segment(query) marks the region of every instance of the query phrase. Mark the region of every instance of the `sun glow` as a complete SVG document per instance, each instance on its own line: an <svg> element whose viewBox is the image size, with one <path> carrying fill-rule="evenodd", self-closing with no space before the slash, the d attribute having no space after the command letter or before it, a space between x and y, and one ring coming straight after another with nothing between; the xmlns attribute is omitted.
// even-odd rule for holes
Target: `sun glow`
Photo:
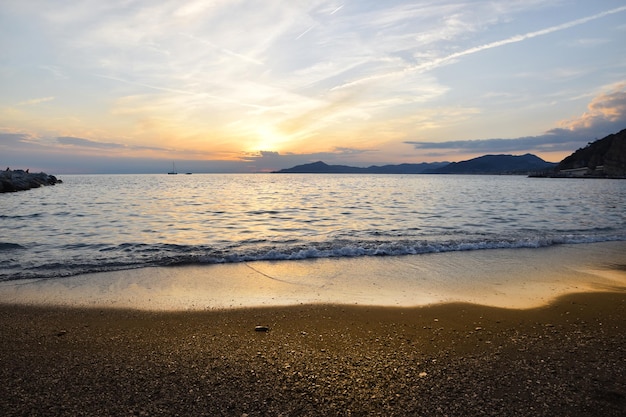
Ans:
<svg viewBox="0 0 626 417"><path fill-rule="evenodd" d="M161 172L170 160L211 161L210 169L246 172L259 170L259 157L242 159L240 155L260 155L270 169L287 168L298 162L326 158L329 163L360 165L460 161L487 154L530 153L554 162L592 141L624 129L626 118L626 80L622 70L626 45L623 41L625 8L614 0L555 2L504 2L496 8L489 2L439 1L427 7L408 0L345 3L325 0L248 2L231 0L168 2L114 0L101 7L76 7L75 2L48 2L0 0L0 20L13 23L0 26L3 57L0 80L0 160L50 171L76 166L82 173L84 160L97 161L113 170ZM38 57L33 63L23 57Z"/></svg>
<svg viewBox="0 0 626 417"><path fill-rule="evenodd" d="M261 126L256 131L257 140L253 142L255 147L254 151L275 151L277 152L282 150L285 144L289 142L290 138L288 136L276 131L273 127L269 126Z"/></svg>

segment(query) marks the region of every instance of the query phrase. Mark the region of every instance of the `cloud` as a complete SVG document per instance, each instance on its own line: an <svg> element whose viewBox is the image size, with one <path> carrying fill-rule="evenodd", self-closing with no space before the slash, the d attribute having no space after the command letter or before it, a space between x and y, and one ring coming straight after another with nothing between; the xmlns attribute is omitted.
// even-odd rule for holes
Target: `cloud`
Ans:
<svg viewBox="0 0 626 417"><path fill-rule="evenodd" d="M594 98L588 106L588 111L581 116L561 123L561 127L570 131L588 129L609 124L622 123L626 123L626 83L617 86L615 90L607 94L602 94Z"/></svg>
<svg viewBox="0 0 626 417"><path fill-rule="evenodd" d="M58 137L57 142L62 145L66 145L85 148L98 149L113 149L136 150L166 151L169 149L158 147L140 146L123 144L121 143L105 142L96 141L88 139L73 137Z"/></svg>
<svg viewBox="0 0 626 417"><path fill-rule="evenodd" d="M419 73L429 71L445 65L451 64L460 58L487 50L519 42L571 28L595 20L614 14L626 11L626 5L589 16L539 30L525 33L474 47L429 60L429 61L410 66L397 71L377 74L353 80L342 85L338 85L333 89L341 89L355 86L385 78L401 76L412 73Z"/></svg>
<svg viewBox="0 0 626 417"><path fill-rule="evenodd" d="M413 145L415 149L453 150L465 152L480 153L487 152L492 153L528 151L545 152L572 151L589 142L619 131L626 127L626 83L617 85L610 93L603 93L593 98L588 107L588 111L580 116L560 123L558 127L549 130L542 135L523 137L512 139L496 138L472 140L456 140L440 142L407 141L403 143Z"/></svg>
<svg viewBox="0 0 626 417"><path fill-rule="evenodd" d="M16 145L30 142L31 136L27 134L19 133L0 133L0 146L12 146Z"/></svg>
<svg viewBox="0 0 626 417"><path fill-rule="evenodd" d="M66 145L84 147L92 148L105 149L125 148L126 146L122 144L114 143L110 143L94 141L87 139L80 138L74 137L58 137L57 140L59 144Z"/></svg>
<svg viewBox="0 0 626 417"><path fill-rule="evenodd" d="M468 49L467 50L455 53L425 65L438 65L465 55L469 55L475 53L485 50L495 48L514 43L520 42L537 37L546 35L555 32L567 29L614 14L626 11L626 6L620 7L568 22L558 25L520 35L516 35L508 38ZM418 66L416 68L418 69L422 66Z"/></svg>
<svg viewBox="0 0 626 417"><path fill-rule="evenodd" d="M34 71L0 68L8 92L16 91L4 101L23 105L0 108L0 125L22 132L33 132L32 142L13 142L23 146L37 142L44 150L84 155L228 159L242 151L280 150L281 154L259 153L255 161L265 164L298 158L286 151L307 153L302 158L330 159L338 156L350 160L353 154L337 152L336 146L377 149L376 157L385 162L411 158L401 140L413 140L416 148L428 146L414 139L428 139L436 150L435 140L510 137L532 134L555 128L537 137L450 142L447 146L474 148L490 145L500 149L530 146L554 149L572 146L564 140L587 126L615 126L622 111L606 97L599 97L580 118L555 123L579 112L570 110L585 93L597 91L597 85L611 83L624 72L619 35L603 26L621 19L626 7L611 2L568 5L535 0L500 2L419 1L357 2L330 0L249 2L244 0L82 1L60 0L56 2L7 0L0 7L10 25L0 30L12 47L7 62L27 62ZM573 44L596 45L604 39L602 48L572 48ZM498 54L480 54L499 47ZM559 30L563 36L546 36ZM533 38L546 42L524 42Z"/></svg>
<svg viewBox="0 0 626 417"><path fill-rule="evenodd" d="M117 77L99 74L93 74L96 76L105 79L116 81L127 84L167 93L170 93L178 95L185 95L194 96L201 99L208 99L223 103L232 104L243 107L247 107L255 109L265 109L265 106L242 102L237 100L230 99L206 93L164 87L140 82L132 81Z"/></svg>
<svg viewBox="0 0 626 417"><path fill-rule="evenodd" d="M581 142L580 137L564 131L558 132L554 131L543 135L518 138L514 139L504 139L498 138L492 139L464 140L440 142L426 142L406 141L405 143L413 145L417 149L458 150L456 151L483 153L497 153L527 151L532 150L546 152L570 150Z"/></svg>
<svg viewBox="0 0 626 417"><path fill-rule="evenodd" d="M0 132L0 147L3 151L0 156L4 156L6 152L18 150L23 150L27 152L45 152L50 149L50 141L29 133L13 132Z"/></svg>
<svg viewBox="0 0 626 417"><path fill-rule="evenodd" d="M22 102L18 103L18 106L30 106L35 105L46 102L51 101L55 99L56 98L51 96L49 97L44 97L27 100Z"/></svg>

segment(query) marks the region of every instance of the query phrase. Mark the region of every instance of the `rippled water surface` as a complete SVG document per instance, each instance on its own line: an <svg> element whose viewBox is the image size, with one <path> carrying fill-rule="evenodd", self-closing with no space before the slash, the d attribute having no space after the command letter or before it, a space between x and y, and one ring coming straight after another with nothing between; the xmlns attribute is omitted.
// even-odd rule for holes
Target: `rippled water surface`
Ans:
<svg viewBox="0 0 626 417"><path fill-rule="evenodd" d="M300 259L322 257L393 255L479 249L535 247L566 243L626 240L626 181L575 179L533 179L515 176L370 175L197 174L193 175L120 175L64 176L63 184L23 192L0 195L0 280L71 275L79 273L157 265L232 262L266 259Z"/></svg>

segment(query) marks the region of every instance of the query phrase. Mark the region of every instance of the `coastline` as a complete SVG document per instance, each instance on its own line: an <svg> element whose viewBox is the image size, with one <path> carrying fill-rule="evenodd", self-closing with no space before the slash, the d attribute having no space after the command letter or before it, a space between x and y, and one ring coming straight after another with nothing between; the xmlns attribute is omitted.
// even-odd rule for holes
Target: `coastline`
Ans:
<svg viewBox="0 0 626 417"><path fill-rule="evenodd" d="M411 307L453 302L462 302L509 308L530 308L542 306L564 294L589 291L622 291L626 289L626 242L615 242L558 245L544 248L475 250L417 255L382 257L333 258L293 261L264 261L230 264L154 267L40 280L17 280L0 282L0 303L75 307L120 308L160 311L168 310L181 311L319 304Z"/></svg>
<svg viewBox="0 0 626 417"><path fill-rule="evenodd" d="M212 311L163 312L96 308L73 308L0 305L0 406L5 416L32 415L205 415L209 416L320 415L470 416L477 415L521 416L622 416L626 410L626 334L623 318L626 312L626 293L576 293L558 298L547 306L524 310L489 307L463 303L442 304L411 308L322 305L232 309ZM258 324L270 327L267 332L254 331Z"/></svg>
<svg viewBox="0 0 626 417"><path fill-rule="evenodd" d="M0 408L6 416L31 415L186 415L229 416L295 415L316 416L463 416L486 415L511 416L620 416L626 414L626 307L624 241L587 245L566 245L542 249L478 251L407 257L264 263L202 267L158 268L27 282L0 283ZM269 331L256 331L256 326L266 326ZM360 278L361 287L356 287L353 278Z"/></svg>

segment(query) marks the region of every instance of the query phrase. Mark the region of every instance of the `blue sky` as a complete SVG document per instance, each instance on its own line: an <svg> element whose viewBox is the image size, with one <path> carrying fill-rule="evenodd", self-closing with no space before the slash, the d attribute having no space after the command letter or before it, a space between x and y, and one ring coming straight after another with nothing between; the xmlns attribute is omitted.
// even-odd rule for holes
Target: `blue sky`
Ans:
<svg viewBox="0 0 626 417"><path fill-rule="evenodd" d="M459 161L490 153L533 154L555 162L589 142L626 128L626 3L614 0L584 1L315 1L251 0L153 1L72 1L2 0L0 10L0 164L52 173L166 172L174 160L180 170L199 172L247 172L272 170L318 160L358 166L408 162Z"/></svg>

